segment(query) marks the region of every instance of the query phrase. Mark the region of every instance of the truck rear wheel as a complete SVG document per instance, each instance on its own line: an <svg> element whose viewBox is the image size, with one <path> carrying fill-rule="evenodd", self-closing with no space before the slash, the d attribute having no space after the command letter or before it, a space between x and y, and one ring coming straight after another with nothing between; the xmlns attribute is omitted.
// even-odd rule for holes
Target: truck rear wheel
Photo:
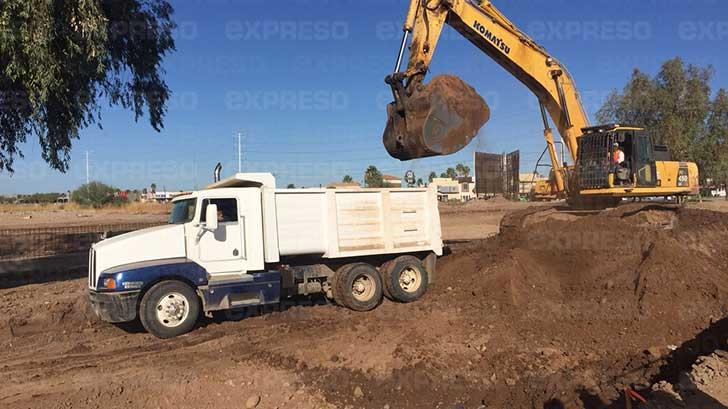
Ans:
<svg viewBox="0 0 728 409"><path fill-rule="evenodd" d="M189 332L193 327L198 319L200 308L200 302L196 294L190 286L179 281L162 281L149 289L142 298L139 309L139 314L142 324L147 331L158 338L171 338Z"/></svg>
<svg viewBox="0 0 728 409"><path fill-rule="evenodd" d="M429 279L427 271L424 267L419 259L413 256L401 256L384 264L381 269L385 295L389 298L396 301L407 303L414 301L422 297L426 291L429 283Z"/></svg>
<svg viewBox="0 0 728 409"><path fill-rule="evenodd" d="M333 279L332 288L334 300L339 304L350 309L357 311L369 311L377 307L383 299L383 290L382 281L378 271L371 265L364 263L355 263L343 266L338 270Z"/></svg>

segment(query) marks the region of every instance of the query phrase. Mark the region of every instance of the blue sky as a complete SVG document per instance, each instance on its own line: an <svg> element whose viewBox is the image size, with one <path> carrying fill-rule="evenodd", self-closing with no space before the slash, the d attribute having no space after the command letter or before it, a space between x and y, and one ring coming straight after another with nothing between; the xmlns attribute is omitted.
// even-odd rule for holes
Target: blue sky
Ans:
<svg viewBox="0 0 728 409"><path fill-rule="evenodd" d="M536 98L515 79L449 28L445 31L431 67L432 74L450 73L459 75L478 90L491 105L492 118L475 141L459 154L404 163L389 158L380 139L391 94L383 79L394 66L407 0L291 0L273 3L269 0L174 0L177 50L165 60L166 80L173 91L163 133L154 132L145 117L135 124L132 113L115 107L103 111L103 129L86 128L74 146L70 171L65 175L49 169L41 160L39 146L34 142L24 146L25 159L17 159L15 176L0 175L1 194L71 190L85 181L85 152L89 150L91 178L125 188L141 188L155 182L159 189L179 190L201 187L211 181L214 164L223 162L225 176L237 169L236 132L244 132L244 171L274 171L280 187L290 183L307 187L338 180L347 173L359 180L370 163L389 174L402 175L409 168L425 179L430 170L440 172L456 163L472 161L473 150L499 152L521 149L523 159L522 172L529 172L544 147ZM567 66L580 88L587 112L593 116L611 89L623 87L635 67L653 74L665 60L679 55L688 62L715 67L714 88L728 87L728 3L723 0L538 0L500 1L494 3L516 24L531 35Z"/></svg>

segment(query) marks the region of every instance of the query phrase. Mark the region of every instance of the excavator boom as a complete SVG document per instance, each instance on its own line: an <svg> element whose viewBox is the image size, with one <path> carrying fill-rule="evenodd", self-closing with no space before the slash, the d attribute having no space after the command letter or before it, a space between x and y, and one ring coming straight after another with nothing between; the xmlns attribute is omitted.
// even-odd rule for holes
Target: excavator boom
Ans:
<svg viewBox="0 0 728 409"><path fill-rule="evenodd" d="M466 146L490 117L487 105L470 86L453 77L437 78L425 86L423 83L445 24L448 24L528 87L537 97L542 108L545 138L556 173L558 190L566 190L547 115L551 117L573 159L577 158L577 138L582 128L590 125L581 103L573 80L566 69L542 47L527 35L519 30L488 1L456 0L412 0L404 27L404 35L395 70L386 80L393 90L394 101L388 108L388 123L383 138L385 146L393 157L405 160L421 157L454 153ZM401 72L401 65L408 37L411 33L407 68Z"/></svg>

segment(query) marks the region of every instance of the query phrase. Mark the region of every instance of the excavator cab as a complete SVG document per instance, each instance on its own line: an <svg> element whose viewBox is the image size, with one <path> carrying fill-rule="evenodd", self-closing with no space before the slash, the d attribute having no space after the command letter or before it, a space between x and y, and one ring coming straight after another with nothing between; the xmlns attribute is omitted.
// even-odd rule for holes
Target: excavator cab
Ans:
<svg viewBox="0 0 728 409"><path fill-rule="evenodd" d="M583 134L579 139L579 153L577 161L580 189L600 189L621 186L644 187L656 187L658 183L654 145L650 133L641 128L616 125L605 125L583 129ZM624 160L620 162L616 161L617 148L622 151Z"/></svg>

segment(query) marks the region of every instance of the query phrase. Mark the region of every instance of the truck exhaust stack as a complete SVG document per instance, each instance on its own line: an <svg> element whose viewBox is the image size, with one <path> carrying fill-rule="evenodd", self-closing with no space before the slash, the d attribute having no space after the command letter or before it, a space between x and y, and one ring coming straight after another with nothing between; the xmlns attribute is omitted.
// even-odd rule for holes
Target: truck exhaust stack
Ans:
<svg viewBox="0 0 728 409"><path fill-rule="evenodd" d="M416 84L406 89L399 84L393 84L394 93L399 97L387 107L388 119L383 138L384 145L390 155L402 161L426 157L453 154L467 146L477 134L480 129L490 118L490 111L488 105L474 89L457 77L444 75L435 77L426 85ZM415 89L409 96L409 88Z"/></svg>

